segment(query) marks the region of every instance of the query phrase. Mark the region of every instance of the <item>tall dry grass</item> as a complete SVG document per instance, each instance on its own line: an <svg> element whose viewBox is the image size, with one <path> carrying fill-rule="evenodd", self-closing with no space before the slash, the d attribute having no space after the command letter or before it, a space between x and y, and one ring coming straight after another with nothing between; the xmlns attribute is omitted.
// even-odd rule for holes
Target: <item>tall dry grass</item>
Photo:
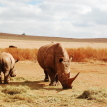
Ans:
<svg viewBox="0 0 107 107"><path fill-rule="evenodd" d="M0 49L0 52L7 52L13 55L14 58L20 60L36 60L36 58L38 50L36 49L27 49L13 48L6 48L4 49Z"/></svg>
<svg viewBox="0 0 107 107"><path fill-rule="evenodd" d="M98 48L100 49L96 49L89 47L85 48L66 48L67 51L70 57L73 57L73 61L77 62L81 62L94 60L103 61L107 62L107 49L102 48L104 49L102 49ZM3 51L11 53L15 59L22 60L36 60L37 56L38 49L27 49L13 48L6 48L4 49L0 49L0 52L4 52Z"/></svg>
<svg viewBox="0 0 107 107"><path fill-rule="evenodd" d="M100 49L96 49L89 47L85 48L80 48L74 49L76 48L66 49L70 57L73 57L73 61L77 62L81 62L93 60L103 61L107 62L107 49L102 49L98 48Z"/></svg>

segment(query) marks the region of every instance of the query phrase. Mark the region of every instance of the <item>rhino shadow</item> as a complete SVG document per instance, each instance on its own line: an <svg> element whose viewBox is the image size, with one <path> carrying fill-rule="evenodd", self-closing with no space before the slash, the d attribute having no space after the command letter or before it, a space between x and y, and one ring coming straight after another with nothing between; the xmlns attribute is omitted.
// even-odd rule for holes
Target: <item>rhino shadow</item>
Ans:
<svg viewBox="0 0 107 107"><path fill-rule="evenodd" d="M64 90L60 87L60 88L57 86L49 86L49 82L48 81L46 85L46 82L44 82L41 80L39 81L31 81L17 82L9 82L11 83L6 85L16 86L23 85L21 86L26 86L30 87L31 90L38 90L42 89L49 90L57 90L55 91L59 92ZM61 86L60 84L59 86Z"/></svg>

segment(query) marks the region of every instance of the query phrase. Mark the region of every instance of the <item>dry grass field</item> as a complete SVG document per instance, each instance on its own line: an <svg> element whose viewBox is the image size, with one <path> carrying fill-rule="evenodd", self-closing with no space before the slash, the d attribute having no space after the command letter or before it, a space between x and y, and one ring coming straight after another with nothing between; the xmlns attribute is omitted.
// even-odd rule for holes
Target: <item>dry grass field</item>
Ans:
<svg viewBox="0 0 107 107"><path fill-rule="evenodd" d="M67 39L65 40L61 38L47 38L47 39L43 37L39 38L40 37L33 38L33 39L28 36L29 37L24 37L20 35L14 37L14 35L10 34L5 34L1 33L0 36L0 52L5 51L12 52L12 54L16 54L17 52L17 55L20 61L16 63L15 67L17 71L17 77L13 78L11 78L10 83L9 85L0 84L0 107L53 107L107 107L107 82L106 84L107 78L107 60L106 62L107 56L107 39L89 39L91 40L83 39L71 39L71 41ZM37 54L37 49L42 45L51 43L52 42L59 42L67 49L69 56L73 56L77 59L72 62L71 63L71 72L73 77L77 72L80 72L80 74L73 84L73 89L63 90L61 85L57 86L48 86L49 82L43 82L44 76L43 70L41 68L38 63L34 58L37 56L33 54ZM19 47L13 51L10 49L8 49L9 45L13 45ZM86 57L86 53L89 58L88 59L84 61L80 59L85 57ZM94 52L98 53L96 58ZM74 53L71 52L72 49ZM99 60L101 59L106 59L104 60ZM82 54L84 53L85 55ZM78 57L80 58L79 60Z"/></svg>
<svg viewBox="0 0 107 107"><path fill-rule="evenodd" d="M18 47L19 48L26 48L33 49L37 48L37 49L41 47L42 45L49 44L53 42L55 43L59 42L61 43L63 47L68 48L76 48L85 47L100 48L107 48L107 38L95 39L81 39L65 38L49 37L32 36L20 35L10 34L0 33L0 48L7 48L9 45L13 45Z"/></svg>

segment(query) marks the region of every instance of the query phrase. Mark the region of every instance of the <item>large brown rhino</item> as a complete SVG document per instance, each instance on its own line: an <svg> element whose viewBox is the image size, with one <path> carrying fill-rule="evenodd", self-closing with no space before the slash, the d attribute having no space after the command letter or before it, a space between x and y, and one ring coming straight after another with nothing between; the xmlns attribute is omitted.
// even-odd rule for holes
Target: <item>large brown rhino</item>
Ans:
<svg viewBox="0 0 107 107"><path fill-rule="evenodd" d="M15 61L13 57L10 53L9 53L4 52L0 53L0 84L2 84L2 77L1 72L3 72L4 76L4 84L8 84L9 82L9 77L12 76L10 77L15 77L16 75L16 71L14 67L15 65ZM16 60L16 62L17 62L17 61Z"/></svg>
<svg viewBox="0 0 107 107"><path fill-rule="evenodd" d="M37 58L38 62L43 69L44 69L45 77L44 81L48 81L49 80L48 78L48 74L49 76L51 81L49 85L53 86L58 85L58 79L62 85L63 89L67 89L72 88L72 85L71 85L74 80L75 80L79 73L73 78L71 78L70 69L70 63L72 58L69 58L69 57L66 50L60 45L62 44L57 43L56 44L52 44L43 46L38 50L38 53Z"/></svg>

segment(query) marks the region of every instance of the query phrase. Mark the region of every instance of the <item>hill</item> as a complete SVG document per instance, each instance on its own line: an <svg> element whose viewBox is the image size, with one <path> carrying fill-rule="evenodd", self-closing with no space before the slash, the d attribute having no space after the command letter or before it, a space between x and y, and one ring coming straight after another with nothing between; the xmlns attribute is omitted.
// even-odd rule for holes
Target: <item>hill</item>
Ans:
<svg viewBox="0 0 107 107"><path fill-rule="evenodd" d="M27 48L31 49L33 48L37 48L37 49L44 45L52 43L58 43L58 42L62 44L63 47L68 48L76 48L85 47L100 48L107 48L107 38L100 38L92 39L94 38L90 39L84 39L68 38L52 37L40 36L36 36L24 35L12 34L4 33L0 33L0 48L6 48L10 46L11 45L13 45L19 48Z"/></svg>
<svg viewBox="0 0 107 107"><path fill-rule="evenodd" d="M85 38L83 39L69 38L53 37L41 36L37 36L23 35L14 34L4 33L0 33L0 39L9 39L24 40L31 40L36 41L34 40L39 41L50 41L65 42L90 42L103 43L107 43L107 38L93 38L87 39Z"/></svg>

